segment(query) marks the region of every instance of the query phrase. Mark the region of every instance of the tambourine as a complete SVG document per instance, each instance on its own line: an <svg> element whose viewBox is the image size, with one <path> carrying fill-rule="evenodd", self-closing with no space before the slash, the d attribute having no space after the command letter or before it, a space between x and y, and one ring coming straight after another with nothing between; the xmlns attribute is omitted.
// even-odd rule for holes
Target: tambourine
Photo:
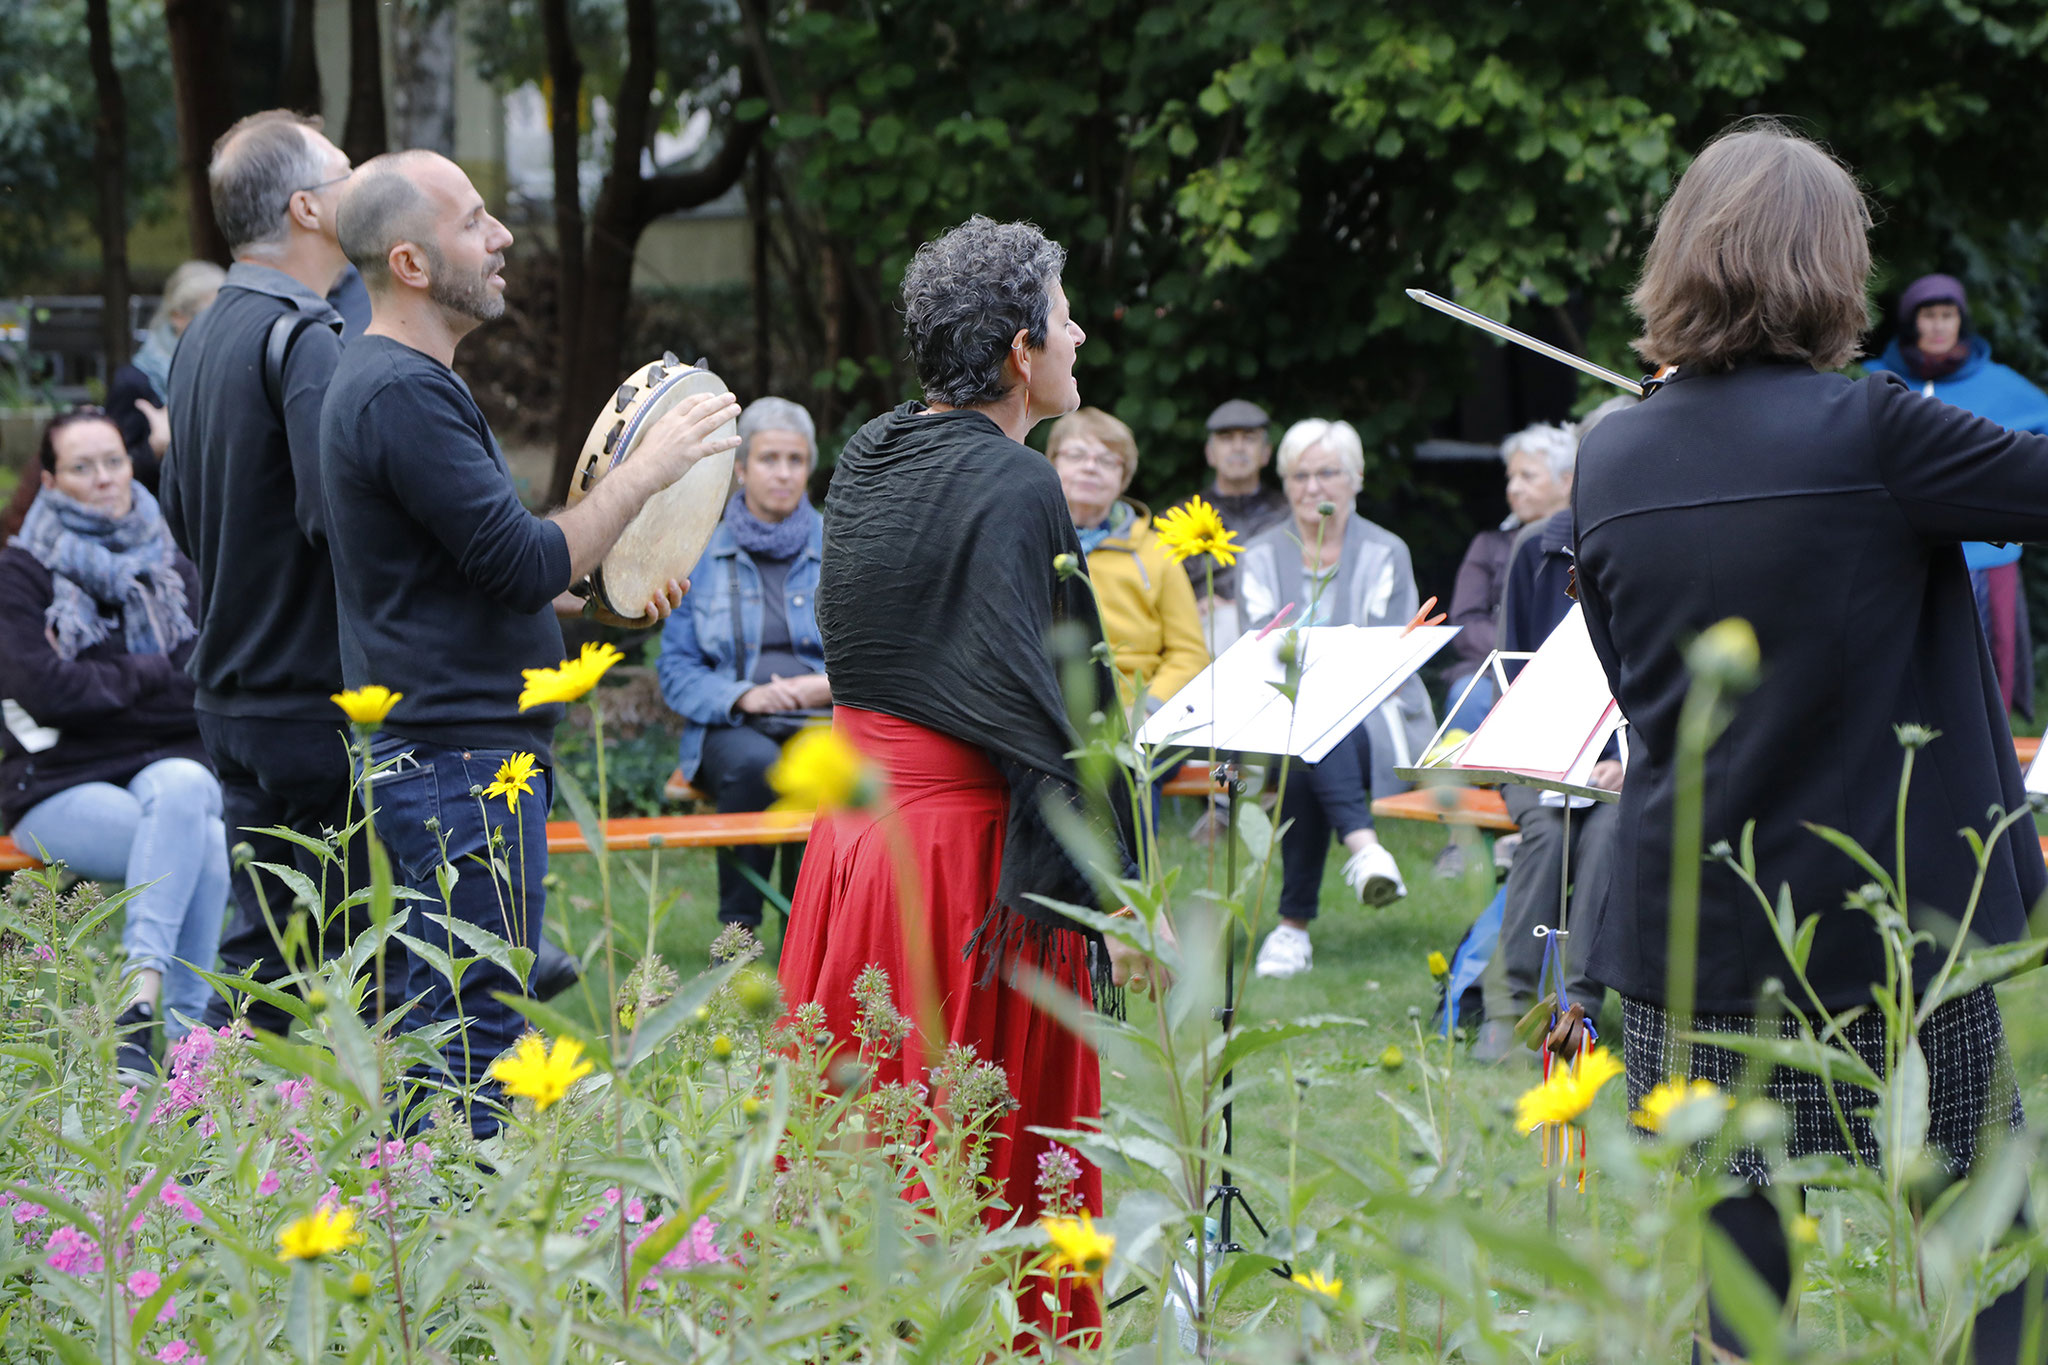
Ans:
<svg viewBox="0 0 2048 1365"><path fill-rule="evenodd" d="M657 623L655 617L641 613L669 581L688 578L721 520L731 488L735 453L729 450L702 458L682 478L648 500L586 582L571 590L589 598L591 615L614 624L643 629ZM671 352L631 374L596 418L578 459L566 501L573 507L603 478L629 460L637 443L664 413L691 395L725 393L726 384L708 369L682 363ZM705 439L733 435L737 423L727 422Z"/></svg>

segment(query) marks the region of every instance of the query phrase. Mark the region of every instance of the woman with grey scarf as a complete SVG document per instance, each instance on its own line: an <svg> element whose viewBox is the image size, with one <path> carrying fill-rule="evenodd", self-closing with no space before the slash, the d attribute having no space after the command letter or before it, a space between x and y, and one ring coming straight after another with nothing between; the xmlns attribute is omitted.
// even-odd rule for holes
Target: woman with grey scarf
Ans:
<svg viewBox="0 0 2048 1365"><path fill-rule="evenodd" d="M0 552L0 812L18 846L87 878L137 888L126 906L123 940L130 985L118 1025L122 1067L144 1072L156 1019L176 1039L204 1012L209 988L192 968L213 969L228 890L229 864L219 785L198 735L186 662L195 636L197 574L173 543L152 495L135 480L121 433L105 410L81 407L52 420L40 447L40 491L18 534Z"/></svg>

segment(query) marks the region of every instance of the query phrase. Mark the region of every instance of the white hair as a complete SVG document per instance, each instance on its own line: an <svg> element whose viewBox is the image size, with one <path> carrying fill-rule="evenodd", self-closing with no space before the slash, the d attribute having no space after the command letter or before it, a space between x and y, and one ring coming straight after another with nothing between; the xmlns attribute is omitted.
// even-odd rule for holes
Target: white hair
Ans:
<svg viewBox="0 0 2048 1365"><path fill-rule="evenodd" d="M1355 428L1347 421L1312 418L1296 422L1288 428L1279 445L1276 456L1276 467L1282 480L1291 476L1301 455L1319 444L1329 453L1337 457L1350 477L1354 497L1362 490L1364 466L1362 442Z"/></svg>
<svg viewBox="0 0 2048 1365"><path fill-rule="evenodd" d="M814 421L805 408L790 400L779 397L770 396L757 399L744 409L736 425L741 441L736 458L738 463L744 463L757 434L767 430L789 431L801 435L807 443L812 468L817 464L818 448Z"/></svg>
<svg viewBox="0 0 2048 1365"><path fill-rule="evenodd" d="M1563 483L1574 471L1578 442L1571 429L1554 424L1536 423L1507 437L1501 444L1500 453L1504 464L1509 463L1517 452L1525 452L1539 456L1544 460L1554 478Z"/></svg>

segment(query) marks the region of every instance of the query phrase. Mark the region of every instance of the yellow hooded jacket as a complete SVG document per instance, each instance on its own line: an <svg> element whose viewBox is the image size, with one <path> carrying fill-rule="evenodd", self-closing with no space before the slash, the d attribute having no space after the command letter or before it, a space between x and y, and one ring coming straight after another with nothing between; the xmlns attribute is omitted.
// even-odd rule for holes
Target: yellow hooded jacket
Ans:
<svg viewBox="0 0 2048 1365"><path fill-rule="evenodd" d="M1142 676L1147 694L1154 703L1163 703L1191 681L1209 662L1192 585L1181 566L1173 562L1159 542L1147 506L1128 498L1121 500L1133 510L1133 519L1087 555L1087 564L1100 605L1104 634L1114 653L1122 702L1128 707L1135 701L1137 681Z"/></svg>

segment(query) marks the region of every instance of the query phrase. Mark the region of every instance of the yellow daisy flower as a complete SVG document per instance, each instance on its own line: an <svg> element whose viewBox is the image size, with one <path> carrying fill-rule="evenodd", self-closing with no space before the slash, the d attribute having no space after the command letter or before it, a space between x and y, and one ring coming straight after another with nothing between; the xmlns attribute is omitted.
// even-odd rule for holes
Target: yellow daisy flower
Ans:
<svg viewBox="0 0 2048 1365"><path fill-rule="evenodd" d="M862 754L827 725L807 726L787 742L778 760L767 769L767 780L780 795L772 809L826 811L864 806L873 798L876 782Z"/></svg>
<svg viewBox="0 0 2048 1365"><path fill-rule="evenodd" d="M354 1228L355 1214L349 1207L332 1208L323 1206L284 1227L278 1234L279 1256L287 1260L310 1260L339 1251L362 1242L365 1236Z"/></svg>
<svg viewBox="0 0 2048 1365"><path fill-rule="evenodd" d="M351 723L360 726L373 726L381 724L404 694L394 692L381 685L368 685L363 687L331 695L330 699L344 711Z"/></svg>
<svg viewBox="0 0 2048 1365"><path fill-rule="evenodd" d="M524 687L518 699L519 710L523 712L537 705L575 701L591 691L609 668L622 661L624 656L610 643L586 643L576 659L564 660L558 668L523 669Z"/></svg>
<svg viewBox="0 0 2048 1365"><path fill-rule="evenodd" d="M1426 965L1431 976L1436 979L1442 979L1448 976L1450 968L1446 957L1439 951L1432 950L1427 956Z"/></svg>
<svg viewBox="0 0 2048 1365"><path fill-rule="evenodd" d="M1689 1082L1673 1079L1659 1084L1647 1094L1630 1118L1636 1126L1652 1132L1662 1132L1671 1113L1683 1105L1696 1100L1711 1100L1720 1096L1724 1103L1732 1106L1732 1099L1726 1098L1713 1082L1698 1078Z"/></svg>
<svg viewBox="0 0 2048 1365"><path fill-rule="evenodd" d="M1084 1212L1076 1219L1044 1218L1038 1224L1055 1251L1049 1266L1054 1271L1071 1270L1090 1279L1099 1278L1107 1268L1114 1251L1116 1237L1096 1230L1088 1213Z"/></svg>
<svg viewBox="0 0 2048 1365"><path fill-rule="evenodd" d="M1332 1279L1327 1278L1319 1271L1311 1271L1305 1272L1296 1272L1291 1278L1293 1283L1311 1292L1332 1300L1338 1299L1341 1295L1344 1281L1340 1278Z"/></svg>
<svg viewBox="0 0 2048 1365"><path fill-rule="evenodd" d="M1556 1066L1548 1080L1524 1093L1517 1102L1515 1125L1521 1131L1531 1131L1540 1126L1570 1123L1578 1119L1590 1106L1600 1088L1608 1081L1622 1074L1622 1064L1608 1050L1595 1048L1576 1064Z"/></svg>
<svg viewBox="0 0 2048 1365"><path fill-rule="evenodd" d="M1162 546L1177 564L1199 554L1209 554L1221 566L1232 565L1242 547L1236 540L1236 534L1226 528L1218 511L1198 495L1191 498L1187 504L1173 508L1154 522Z"/></svg>
<svg viewBox="0 0 2048 1365"><path fill-rule="evenodd" d="M538 1033L528 1032L519 1039L511 1056L497 1058L487 1074L503 1083L508 1095L532 1099L537 1112L543 1111L564 1097L571 1085L594 1070L594 1064L581 1058L583 1045L574 1039L560 1038L550 1047Z"/></svg>
<svg viewBox="0 0 2048 1365"><path fill-rule="evenodd" d="M522 752L514 754L502 763L493 782L484 788L485 797L506 797L510 811L516 815L519 794L534 794L530 781L536 769L536 757L533 753Z"/></svg>

